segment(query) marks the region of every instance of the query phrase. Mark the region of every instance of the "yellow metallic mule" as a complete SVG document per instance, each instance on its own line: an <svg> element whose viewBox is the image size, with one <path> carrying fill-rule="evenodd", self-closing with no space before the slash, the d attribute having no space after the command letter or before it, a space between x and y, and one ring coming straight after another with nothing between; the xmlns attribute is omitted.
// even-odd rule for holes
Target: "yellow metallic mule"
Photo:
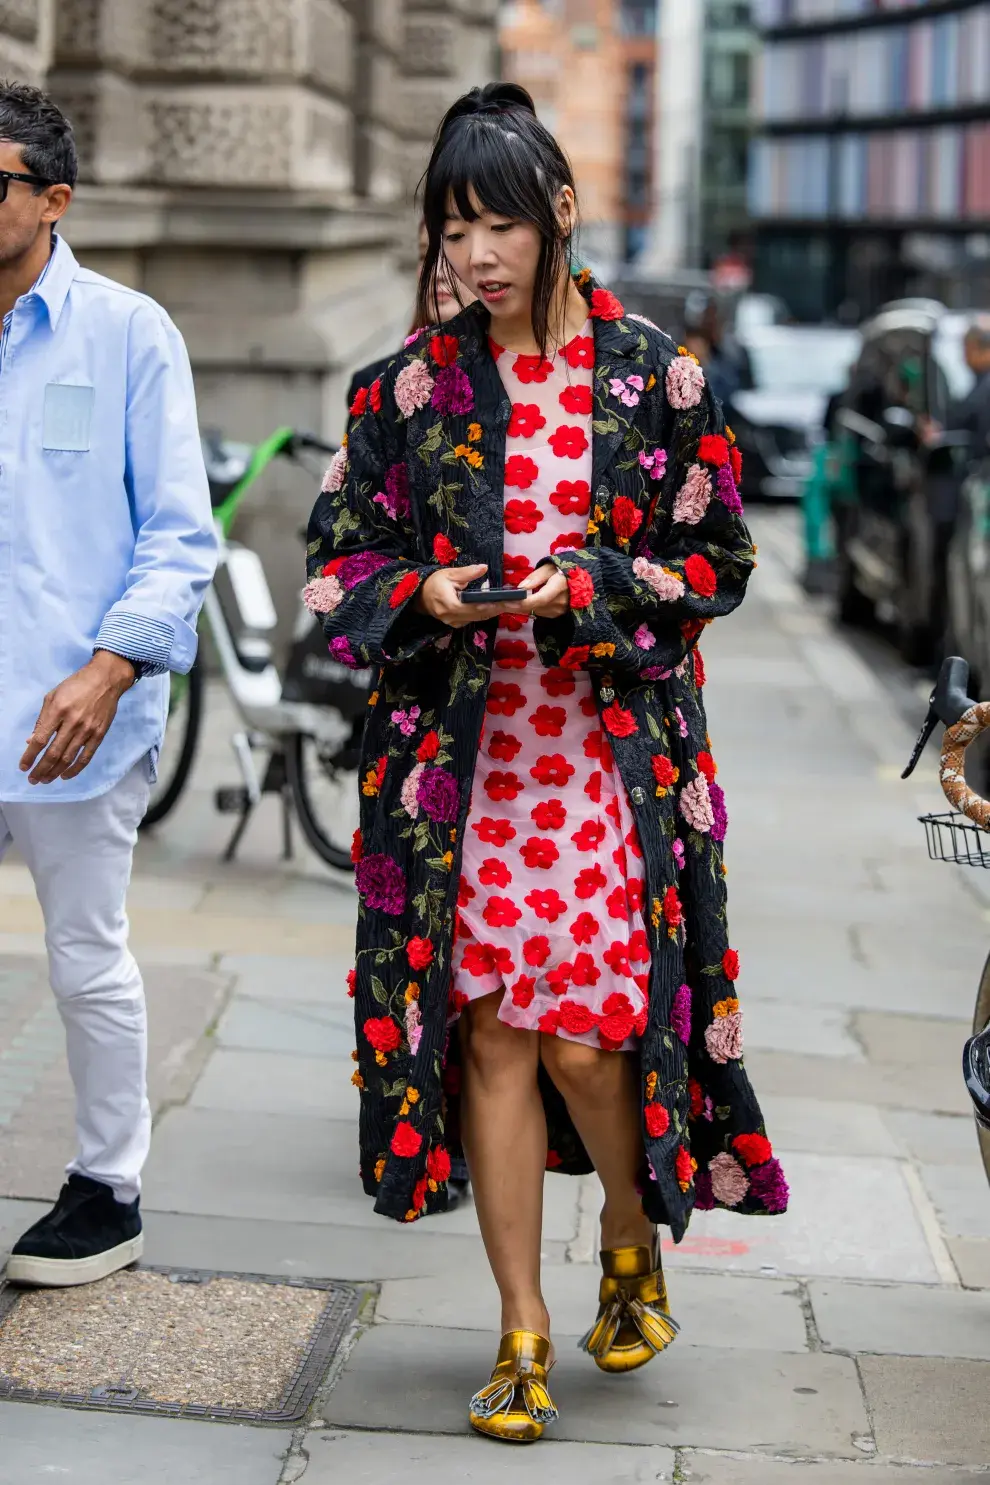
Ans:
<svg viewBox="0 0 990 1485"><path fill-rule="evenodd" d="M643 1366L671 1344L679 1331L679 1325L671 1318L657 1239L653 1247L643 1245L601 1250L600 1255L603 1271L599 1294L599 1312L595 1324L580 1342L581 1348L591 1354L599 1368L610 1373L623 1373Z"/></svg>
<svg viewBox="0 0 990 1485"><path fill-rule="evenodd" d="M546 1424L559 1416L547 1389L549 1340L535 1332L520 1329L507 1332L501 1339L497 1361L489 1383L471 1399L469 1418L472 1427L483 1434L506 1442L529 1443L541 1438Z"/></svg>

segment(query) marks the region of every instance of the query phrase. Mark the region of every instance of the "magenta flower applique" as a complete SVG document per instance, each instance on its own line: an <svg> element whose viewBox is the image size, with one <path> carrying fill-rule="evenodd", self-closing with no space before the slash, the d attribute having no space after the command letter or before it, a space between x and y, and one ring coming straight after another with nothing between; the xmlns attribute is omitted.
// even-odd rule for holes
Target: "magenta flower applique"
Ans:
<svg viewBox="0 0 990 1485"><path fill-rule="evenodd" d="M712 489L710 476L703 466L696 463L690 466L683 485L676 496L673 515L674 521L692 525L698 524L705 514L711 501Z"/></svg>
<svg viewBox="0 0 990 1485"><path fill-rule="evenodd" d="M394 710L391 714L391 721L398 726L403 736L411 736L415 732L418 719L421 713L419 706L414 706L407 710Z"/></svg>
<svg viewBox="0 0 990 1485"><path fill-rule="evenodd" d="M459 791L456 779L444 769L438 767L428 768L420 781L417 792L418 803L427 815L436 822L449 823L457 818L459 803Z"/></svg>
<svg viewBox="0 0 990 1485"><path fill-rule="evenodd" d="M342 488L347 470L348 459L346 447L341 447L333 456L324 476L321 488L323 493L336 493Z"/></svg>
<svg viewBox="0 0 990 1485"><path fill-rule="evenodd" d="M400 866L391 857L381 854L373 854L362 857L355 867L355 884L359 894L368 908L396 916L402 913L405 904L406 884L405 876Z"/></svg>
<svg viewBox="0 0 990 1485"><path fill-rule="evenodd" d="M343 587L350 590L382 568L391 564L391 559L378 552L362 551L347 559L340 568L337 575Z"/></svg>
<svg viewBox="0 0 990 1485"><path fill-rule="evenodd" d="M337 636L330 642L329 651L332 658L350 668L357 669L360 663L354 656L350 648L349 642L346 636Z"/></svg>
<svg viewBox="0 0 990 1485"><path fill-rule="evenodd" d="M328 614L333 612L344 599L344 590L335 576L313 578L303 590L303 597L306 607L312 612L318 614Z"/></svg>
<svg viewBox="0 0 990 1485"><path fill-rule="evenodd" d="M716 492L719 498L731 513L741 515L743 511L743 506L730 465L725 464L718 471L716 482Z"/></svg>
<svg viewBox="0 0 990 1485"><path fill-rule="evenodd" d="M789 1188L778 1160L774 1157L760 1166L750 1170L749 1177L752 1195L761 1202L768 1212L775 1214L786 1210L789 1196Z"/></svg>
<svg viewBox="0 0 990 1485"><path fill-rule="evenodd" d="M724 841L727 832L728 820L724 792L721 786L716 782L712 782L709 786L709 796L712 807L713 820L711 828L711 838L718 843Z"/></svg>
<svg viewBox="0 0 990 1485"><path fill-rule="evenodd" d="M728 1207L735 1207L743 1200L749 1188L749 1181L745 1172L739 1163L730 1155L723 1152L715 1156L710 1163L709 1169L713 1195L717 1201Z"/></svg>
<svg viewBox="0 0 990 1485"><path fill-rule="evenodd" d="M438 373L430 405L443 416L450 415L460 416L468 413L474 409L474 395L469 378L461 367L455 365L442 368Z"/></svg>
<svg viewBox="0 0 990 1485"><path fill-rule="evenodd" d="M707 779L704 774L699 774L681 789L679 804L681 814L692 828L702 833L707 833L711 830L714 818Z"/></svg>
<svg viewBox="0 0 990 1485"><path fill-rule="evenodd" d="M429 402L434 389L434 380L423 360L416 359L400 371L396 379L395 388L395 398L398 409L405 418L409 418Z"/></svg>
<svg viewBox="0 0 990 1485"><path fill-rule="evenodd" d="M670 1023L673 1030L684 1045L689 1043L691 1031L691 1016L692 994L690 986L686 984L682 984L675 993L672 1005Z"/></svg>
<svg viewBox="0 0 990 1485"><path fill-rule="evenodd" d="M700 402L705 383L704 375L701 366L689 356L678 356L671 363L667 370L665 383L668 400L673 408L680 410L694 407Z"/></svg>
<svg viewBox="0 0 990 1485"><path fill-rule="evenodd" d="M642 468L655 480L661 480L664 476L667 465L667 452L661 448L655 448L651 454L644 450L639 453L639 462Z"/></svg>
<svg viewBox="0 0 990 1485"><path fill-rule="evenodd" d="M703 1211L712 1210L715 1204L713 1195L711 1175L707 1172L697 1171L695 1178L695 1209Z"/></svg>
<svg viewBox="0 0 990 1485"><path fill-rule="evenodd" d="M640 649L647 650L654 648L656 644L656 639L654 634L644 622L639 626L634 635L634 639L635 643Z"/></svg>
<svg viewBox="0 0 990 1485"><path fill-rule="evenodd" d="M685 850L683 842L679 837L675 837L671 847L674 860L678 870L683 870L685 866Z"/></svg>
<svg viewBox="0 0 990 1485"><path fill-rule="evenodd" d="M382 504L391 519L402 519L409 516L411 508L409 493L408 470L404 463L396 463L391 466L386 475L385 484L385 491L375 494L373 503Z"/></svg>

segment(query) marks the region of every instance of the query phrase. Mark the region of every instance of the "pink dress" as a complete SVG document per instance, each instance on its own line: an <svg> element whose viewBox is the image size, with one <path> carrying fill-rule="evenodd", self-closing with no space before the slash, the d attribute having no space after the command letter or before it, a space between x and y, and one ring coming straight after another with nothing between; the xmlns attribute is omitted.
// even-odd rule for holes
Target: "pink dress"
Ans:
<svg viewBox="0 0 990 1485"><path fill-rule="evenodd" d="M650 954L643 920L644 872L634 821L598 714L588 671L543 667L533 642L532 621L511 616L501 619L464 843L458 932L454 950L453 996L455 1008L505 987L498 1016L504 1023L614 1050L632 1050L645 1025ZM583 544L591 511L593 340L589 324L549 362L491 347L514 412L506 433L504 580L515 587L548 553Z"/></svg>

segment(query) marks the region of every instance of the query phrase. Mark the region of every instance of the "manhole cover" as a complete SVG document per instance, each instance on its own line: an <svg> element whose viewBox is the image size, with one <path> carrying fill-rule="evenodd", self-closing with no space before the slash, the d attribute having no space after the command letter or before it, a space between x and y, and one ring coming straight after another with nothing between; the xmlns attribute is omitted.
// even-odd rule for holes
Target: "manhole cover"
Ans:
<svg viewBox="0 0 990 1485"><path fill-rule="evenodd" d="M0 1285L0 1398L112 1410L282 1424L302 1417L359 1307L359 1291L334 1282L170 1269L144 1268L121 1272L95 1284L60 1290L23 1290Z"/></svg>

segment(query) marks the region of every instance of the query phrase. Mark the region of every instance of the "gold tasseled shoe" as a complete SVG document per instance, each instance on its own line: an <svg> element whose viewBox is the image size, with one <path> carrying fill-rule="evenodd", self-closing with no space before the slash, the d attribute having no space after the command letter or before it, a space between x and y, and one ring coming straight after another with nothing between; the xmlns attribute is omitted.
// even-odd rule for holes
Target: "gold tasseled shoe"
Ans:
<svg viewBox="0 0 990 1485"><path fill-rule="evenodd" d="M558 1414L547 1389L549 1340L535 1332L520 1329L507 1332L501 1339L497 1361L489 1383L471 1399L469 1418L472 1427L485 1435L508 1442L529 1443L541 1438L547 1423L555 1420Z"/></svg>
<svg viewBox="0 0 990 1485"><path fill-rule="evenodd" d="M643 1366L672 1343L680 1329L677 1322L671 1318L657 1240L654 1248L644 1245L601 1250L600 1255L603 1271L599 1294L599 1312L595 1324L580 1343L604 1372L623 1373Z"/></svg>

